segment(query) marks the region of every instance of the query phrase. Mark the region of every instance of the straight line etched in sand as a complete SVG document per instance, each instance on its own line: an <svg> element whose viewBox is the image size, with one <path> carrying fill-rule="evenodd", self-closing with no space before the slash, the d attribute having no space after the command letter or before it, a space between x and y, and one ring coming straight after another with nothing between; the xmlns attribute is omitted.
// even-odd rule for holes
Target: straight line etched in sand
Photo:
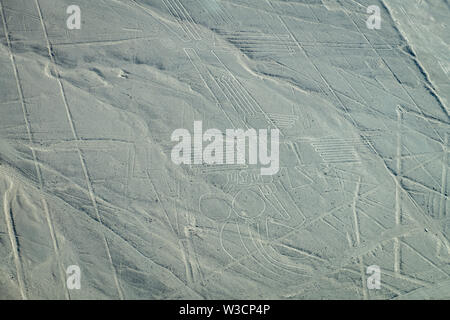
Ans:
<svg viewBox="0 0 450 320"><path fill-rule="evenodd" d="M97 219L102 226L104 226L97 206L96 199L87 169L86 162L82 152L79 146L79 142L80 140L76 131L64 89L59 73L56 67L56 64L49 39L46 27L44 22L40 5L38 0L35 0L36 7L38 12L41 24L46 41L49 57L52 63L61 94L64 104L67 118L69 122L74 139L76 143L76 146L87 185L90 197ZM117 272L113 262L108 242L104 233L102 233L102 238L105 246L108 259L111 265L114 280L118 293L120 299L124 299L123 294L118 281Z"/></svg>
<svg viewBox="0 0 450 320"><path fill-rule="evenodd" d="M3 27L6 39L15 78L18 93L21 104L29 142L33 146L33 142L30 124L27 115L24 96L18 73L17 63L16 62L12 50L11 42L7 26L3 5L4 4L0 3L0 12L2 19ZM64 279L64 274L60 258L58 245L50 212L46 201L43 197L40 202L42 202L53 245L53 249L56 257L62 283L64 288L65 298L70 300L70 298ZM43 190L43 183L40 168L37 161L37 157L34 149L30 147L37 176L40 190ZM26 298L23 291L21 286L22 297ZM18 279L20 283L19 275Z"/></svg>

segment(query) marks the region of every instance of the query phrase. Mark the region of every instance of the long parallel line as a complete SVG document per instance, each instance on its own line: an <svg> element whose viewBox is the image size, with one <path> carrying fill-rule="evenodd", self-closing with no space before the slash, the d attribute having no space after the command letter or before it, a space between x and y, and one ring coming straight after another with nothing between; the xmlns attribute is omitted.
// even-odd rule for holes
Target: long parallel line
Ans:
<svg viewBox="0 0 450 320"><path fill-rule="evenodd" d="M41 8L38 0L35 0L35 4L38 12L45 39L49 57L53 65L56 78L64 104L66 114L76 146L80 161L87 185L90 198L98 221L104 228L104 224L100 215L92 185L88 172L85 159L79 145L80 140L76 131L70 109L58 69L56 68L56 64L51 44L49 40L48 33L44 22ZM113 262L109 245L109 244L103 231L102 233L102 237L106 250L107 257L112 269L114 280L120 300L124 298L120 287L116 269Z"/></svg>

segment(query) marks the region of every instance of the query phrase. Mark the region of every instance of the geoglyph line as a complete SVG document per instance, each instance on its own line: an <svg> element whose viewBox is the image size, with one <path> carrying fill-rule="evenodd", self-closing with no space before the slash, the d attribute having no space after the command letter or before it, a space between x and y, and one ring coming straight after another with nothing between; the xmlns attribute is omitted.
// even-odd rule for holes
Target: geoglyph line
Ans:
<svg viewBox="0 0 450 320"><path fill-rule="evenodd" d="M24 279L24 275L22 262L19 253L17 235L15 231L14 222L12 211L10 204L12 195L11 196L11 192L15 189L12 180L11 185L5 193L3 199L3 208L9 237L13 255L19 289L22 299L27 300L26 289Z"/></svg>
<svg viewBox="0 0 450 320"><path fill-rule="evenodd" d="M23 92L18 73L17 63L16 63L12 49L4 11L3 3L0 2L0 13L2 17L2 22L12 65L17 88L27 131L27 134L30 145L34 145L32 137L30 123L27 116L25 101ZM60 257L58 245L53 225L53 223L47 202L44 198L41 199L50 234L52 241L53 249L57 262L60 275L64 290L65 299L71 299L66 286L64 274ZM41 172L38 164L35 150L30 146L30 149L32 153L32 157L39 183L39 189L43 190L43 184ZM22 273L18 275L18 279L22 297L26 300L23 278L23 268L20 267L17 271ZM20 258L18 257L14 260L20 262ZM16 241L14 249L17 250L17 243ZM12 224L12 211L11 213L10 221Z"/></svg>
<svg viewBox="0 0 450 320"><path fill-rule="evenodd" d="M76 131L70 109L58 69L57 69L55 60L51 45L43 18L42 11L38 0L35 0L35 4L38 12L45 39L50 60L52 63L61 94L63 100L67 118L69 122L73 137L76 143L76 146L80 161L87 185L91 201L97 218L100 224L104 226L102 219L100 215L92 185L88 172L85 159L78 143L80 140ZM116 288L120 299L124 299L117 275L117 271L114 265L111 254L108 242L103 231L102 233L102 239L104 243L109 263L110 263Z"/></svg>

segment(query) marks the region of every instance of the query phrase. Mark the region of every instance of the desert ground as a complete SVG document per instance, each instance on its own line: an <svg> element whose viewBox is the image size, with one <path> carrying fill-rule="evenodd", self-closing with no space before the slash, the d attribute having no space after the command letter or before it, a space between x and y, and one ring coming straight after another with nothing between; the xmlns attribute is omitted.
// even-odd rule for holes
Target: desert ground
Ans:
<svg viewBox="0 0 450 320"><path fill-rule="evenodd" d="M445 0L0 0L0 299L450 299L449 107L450 103L450 4ZM279 129L279 171L273 175L261 175L259 167L246 164L176 164L171 160L172 132L180 127L192 131L194 121L202 121L204 129ZM73 4L80 8L80 28L68 28L73 16L66 9ZM379 8L379 27L368 27L368 6ZM378 272L379 287L371 286L373 265Z"/></svg>

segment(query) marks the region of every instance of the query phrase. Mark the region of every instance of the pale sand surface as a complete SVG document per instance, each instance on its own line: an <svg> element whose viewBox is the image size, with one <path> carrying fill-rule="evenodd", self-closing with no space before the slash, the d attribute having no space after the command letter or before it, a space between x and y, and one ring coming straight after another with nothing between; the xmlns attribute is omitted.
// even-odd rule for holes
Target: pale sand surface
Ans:
<svg viewBox="0 0 450 320"><path fill-rule="evenodd" d="M0 299L450 299L450 210L449 197L450 11L448 0L300 0L296 1L264 0L1 0L0 48ZM171 134L177 127L192 130L194 120L202 120L204 128L278 128L280 132L280 170L276 175L261 177L259 169L249 166L176 165L170 160ZM73 3L81 6L81 30L66 29L66 8ZM70 291L66 284L66 268L75 264L81 269L81 289ZM368 5L378 5L381 10L381 30L366 28ZM381 289L368 289L366 267L373 265L381 267Z"/></svg>

